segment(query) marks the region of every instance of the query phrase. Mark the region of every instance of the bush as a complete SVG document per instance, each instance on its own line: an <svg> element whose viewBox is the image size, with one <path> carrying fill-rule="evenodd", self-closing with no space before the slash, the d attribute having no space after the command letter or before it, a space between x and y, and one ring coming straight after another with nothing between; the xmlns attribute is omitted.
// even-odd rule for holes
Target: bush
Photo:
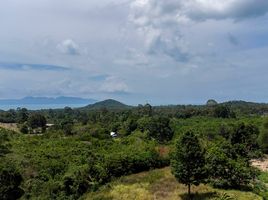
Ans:
<svg viewBox="0 0 268 200"><path fill-rule="evenodd" d="M174 133L169 125L170 121L168 118L164 117L153 117L148 125L148 130L147 128L148 133L148 137L154 139L160 143L164 143L171 140L173 136Z"/></svg>
<svg viewBox="0 0 268 200"><path fill-rule="evenodd" d="M20 173L17 170L12 163L5 161L2 158L0 165L0 199L5 200L17 199L21 197L22 196L24 192L20 187L20 185L22 181L22 177Z"/></svg>
<svg viewBox="0 0 268 200"><path fill-rule="evenodd" d="M27 124L23 124L22 126L21 124L20 131L20 132L24 134L28 134L29 131L28 128Z"/></svg>
<svg viewBox="0 0 268 200"><path fill-rule="evenodd" d="M249 164L248 160L235 154L232 148L231 144L226 141L221 141L220 143L214 144L209 148L207 152L206 157L207 168L209 172L209 181L213 186L221 188L232 188L239 189L248 185L257 175L257 171L253 168Z"/></svg>

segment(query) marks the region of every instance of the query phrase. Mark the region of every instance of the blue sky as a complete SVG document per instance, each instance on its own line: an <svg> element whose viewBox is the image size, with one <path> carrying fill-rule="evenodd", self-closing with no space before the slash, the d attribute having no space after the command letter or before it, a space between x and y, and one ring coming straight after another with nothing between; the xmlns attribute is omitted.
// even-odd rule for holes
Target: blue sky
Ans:
<svg viewBox="0 0 268 200"><path fill-rule="evenodd" d="M99 99L113 98L131 104L148 103L157 104L202 104L211 98L221 101L240 99L249 101L268 102L268 55L268 0L262 0L151 0L63 0L11 0L0 2L0 98L20 98L26 96L70 96Z"/></svg>

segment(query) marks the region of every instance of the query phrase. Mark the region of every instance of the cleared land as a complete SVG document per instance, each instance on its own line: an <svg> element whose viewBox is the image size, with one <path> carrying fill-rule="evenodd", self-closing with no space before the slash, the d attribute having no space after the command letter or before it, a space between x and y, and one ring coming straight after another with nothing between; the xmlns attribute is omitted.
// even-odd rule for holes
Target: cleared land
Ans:
<svg viewBox="0 0 268 200"><path fill-rule="evenodd" d="M5 129L17 132L19 132L19 130L16 123L1 123L0 121L0 127Z"/></svg>
<svg viewBox="0 0 268 200"><path fill-rule="evenodd" d="M265 157L261 159L256 159L251 161L253 166L259 168L261 171L268 172L268 155L265 155Z"/></svg>
<svg viewBox="0 0 268 200"><path fill-rule="evenodd" d="M183 185L178 183L172 174L169 167L165 168L159 169L147 172L140 173L124 177L121 178L103 187L99 191L92 193L88 193L83 199L90 200L186 200L187 198L186 191L187 193L187 188ZM193 199L201 200L216 199L224 195L227 195L237 200L261 200L262 198L250 192L245 192L233 190L223 190L215 189L209 186L205 185L201 185L198 187L193 187L192 190L195 195Z"/></svg>

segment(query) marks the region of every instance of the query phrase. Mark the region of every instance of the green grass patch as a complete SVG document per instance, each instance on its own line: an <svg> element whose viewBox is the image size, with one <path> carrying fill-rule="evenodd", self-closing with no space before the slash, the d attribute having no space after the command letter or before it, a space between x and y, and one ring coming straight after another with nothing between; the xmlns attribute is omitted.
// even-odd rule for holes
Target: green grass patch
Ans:
<svg viewBox="0 0 268 200"><path fill-rule="evenodd" d="M187 187L181 184L179 184L171 173L170 169L169 167L161 169L153 170L148 172L144 172L123 177L114 181L109 184L102 187L99 191L86 194L82 199L89 200L145 200L154 200L158 199L165 200L183 200L187 199ZM234 190L225 190L215 189L207 185L201 185L197 187L193 186L192 191L194 195L194 200L214 200L218 199L224 195L237 200L261 200L261 197L251 192L246 192Z"/></svg>
<svg viewBox="0 0 268 200"><path fill-rule="evenodd" d="M268 172L262 172L260 176L259 175L259 179L263 182L268 184Z"/></svg>

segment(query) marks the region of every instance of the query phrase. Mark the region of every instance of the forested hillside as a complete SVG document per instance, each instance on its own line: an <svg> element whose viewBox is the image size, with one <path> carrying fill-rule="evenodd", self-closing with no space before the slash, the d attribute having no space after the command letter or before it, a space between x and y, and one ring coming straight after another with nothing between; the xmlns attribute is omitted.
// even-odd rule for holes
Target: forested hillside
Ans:
<svg viewBox="0 0 268 200"><path fill-rule="evenodd" d="M1 184L0 189L1 199L130 199L135 195L139 199L153 199L155 195L161 199L186 199L190 196L195 199L237 199L242 200L267 199L268 195L267 185L268 181L266 172L252 166L250 161L263 158L268 151L268 120L265 116L266 104L253 104L244 102L217 104L213 102L202 106L160 106L154 107L149 104L132 107L113 100L109 100L79 109L72 109L68 107L63 109L31 111L23 108L1 112L1 120L4 125L0 130L0 154L1 158L0 173ZM7 125L12 122L12 126Z"/></svg>

